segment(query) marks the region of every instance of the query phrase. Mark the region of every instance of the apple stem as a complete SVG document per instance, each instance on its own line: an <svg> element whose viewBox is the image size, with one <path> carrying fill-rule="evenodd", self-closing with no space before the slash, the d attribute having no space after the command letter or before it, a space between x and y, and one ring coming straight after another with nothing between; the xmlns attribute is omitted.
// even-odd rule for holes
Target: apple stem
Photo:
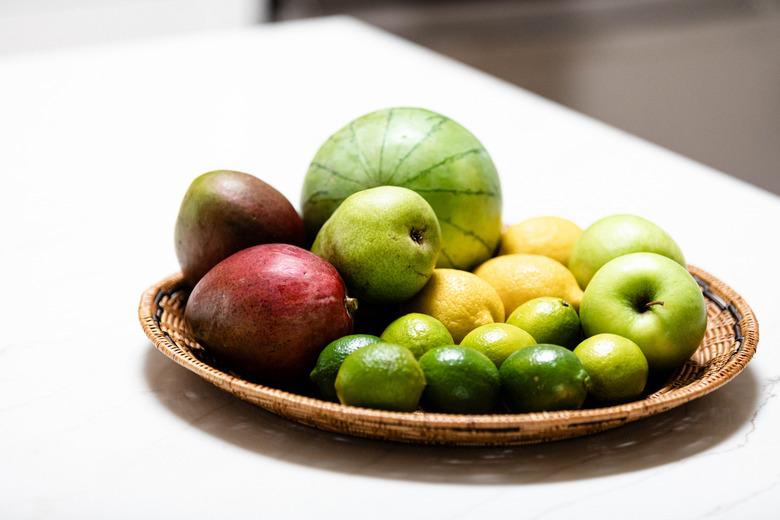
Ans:
<svg viewBox="0 0 780 520"><path fill-rule="evenodd" d="M651 306L657 305L661 305L662 306L664 305L664 301L658 300L653 300L653 301L646 303L645 306L648 310Z"/></svg>
<svg viewBox="0 0 780 520"><path fill-rule="evenodd" d="M355 298L350 297L346 297L345 300L345 306L350 316L356 312L358 308L358 300Z"/></svg>

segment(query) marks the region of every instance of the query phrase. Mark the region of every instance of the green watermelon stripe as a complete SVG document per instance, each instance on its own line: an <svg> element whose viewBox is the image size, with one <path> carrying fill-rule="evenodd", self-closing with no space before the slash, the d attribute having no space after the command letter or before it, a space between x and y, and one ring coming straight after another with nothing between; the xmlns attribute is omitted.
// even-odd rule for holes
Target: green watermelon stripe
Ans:
<svg viewBox="0 0 780 520"><path fill-rule="evenodd" d="M482 153L486 151L483 147L471 149L448 156L437 163L417 172L403 181L405 186L407 186L422 176L428 174L434 170L451 162L459 160L467 156L477 153Z"/></svg>
<svg viewBox="0 0 780 520"><path fill-rule="evenodd" d="M454 223L448 219L439 218L439 222L446 224L454 228L460 232L465 235L473 238L477 241L484 246L487 251L492 254L493 250L487 242L479 236L472 231L462 227Z"/></svg>
<svg viewBox="0 0 780 520"><path fill-rule="evenodd" d="M454 266L456 265L455 263L443 247L440 251L440 255L441 253L447 260L450 266Z"/></svg>
<svg viewBox="0 0 780 520"><path fill-rule="evenodd" d="M414 191L421 193L449 193L457 195L482 196L495 197L499 194L493 191L479 190L461 190L457 189L435 188L426 189L424 188L414 188Z"/></svg>
<svg viewBox="0 0 780 520"><path fill-rule="evenodd" d="M380 150L379 162L378 171L380 175L383 170L383 158L386 142L387 136L395 109L391 108L389 111L381 145Z"/></svg>
<svg viewBox="0 0 780 520"><path fill-rule="evenodd" d="M324 197L316 198L320 195L325 195L329 193L328 191L321 191L323 190L315 192L304 201L304 205L314 204L326 202L338 202L342 201L347 197Z"/></svg>
<svg viewBox="0 0 780 520"><path fill-rule="evenodd" d="M356 152L362 169L366 177L376 183L378 175L372 174L368 165L368 161L365 156L358 142L356 132L354 128L354 121L349 124L351 135L351 143Z"/></svg>
<svg viewBox="0 0 780 520"><path fill-rule="evenodd" d="M320 195L328 194L329 192L325 190L318 190L308 195L310 196L306 199L306 203L307 202L316 197Z"/></svg>
<svg viewBox="0 0 780 520"><path fill-rule="evenodd" d="M404 156L402 156L385 182L386 184L390 184L400 168L407 159L427 140L446 123L450 121L449 119L443 116L440 116L439 120L431 127L425 135L410 148Z"/></svg>
<svg viewBox="0 0 780 520"><path fill-rule="evenodd" d="M365 189L369 187L361 182L351 178L327 166L317 162L312 162L311 166L322 170L329 173L334 176L339 178L353 183Z"/></svg>

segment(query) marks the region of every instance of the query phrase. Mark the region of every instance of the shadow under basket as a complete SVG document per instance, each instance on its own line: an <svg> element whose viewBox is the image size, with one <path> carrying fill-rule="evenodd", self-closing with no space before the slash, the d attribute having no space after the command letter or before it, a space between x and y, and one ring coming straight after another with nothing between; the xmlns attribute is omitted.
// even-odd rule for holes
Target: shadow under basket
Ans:
<svg viewBox="0 0 780 520"><path fill-rule="evenodd" d="M701 287L707 304L708 324L704 339L689 361L669 378L662 387L640 400L614 406L542 413L467 415L421 412L393 412L341 405L251 382L223 371L208 363L204 350L191 335L184 319L184 307L188 293L180 275L170 276L143 292L139 308L139 318L146 334L160 352L219 388L282 417L323 430L368 438L415 443L465 445L512 445L545 442L596 433L666 411L718 389L742 371L755 353L759 337L757 319L743 298L717 278L694 266L689 266L689 270Z"/></svg>

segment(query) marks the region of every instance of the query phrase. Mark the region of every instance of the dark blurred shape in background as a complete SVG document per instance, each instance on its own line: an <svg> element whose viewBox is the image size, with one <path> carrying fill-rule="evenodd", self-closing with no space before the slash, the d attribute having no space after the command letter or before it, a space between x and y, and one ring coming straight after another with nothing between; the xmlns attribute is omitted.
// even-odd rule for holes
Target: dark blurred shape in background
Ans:
<svg viewBox="0 0 780 520"><path fill-rule="evenodd" d="M349 14L704 163L780 194L780 0L308 0L0 0L0 55L199 30L246 26L262 22L341 14Z"/></svg>
<svg viewBox="0 0 780 520"><path fill-rule="evenodd" d="M539 0L535 1L487 0L473 1L459 0L379 1L342 0L278 0L272 15L282 19L338 14L349 14L692 158L780 194L780 0Z"/></svg>

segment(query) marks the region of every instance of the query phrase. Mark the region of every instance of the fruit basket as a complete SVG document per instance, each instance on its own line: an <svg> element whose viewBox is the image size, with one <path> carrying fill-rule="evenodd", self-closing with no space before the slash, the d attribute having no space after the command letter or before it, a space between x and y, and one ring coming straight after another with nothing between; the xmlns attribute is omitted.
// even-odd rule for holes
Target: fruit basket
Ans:
<svg viewBox="0 0 780 520"><path fill-rule="evenodd" d="M383 440L431 444L474 445L511 445L545 442L596 433L666 411L718 389L742 371L755 353L758 340L758 324L752 310L740 295L715 277L696 267L689 265L689 270L701 287L707 304L708 324L704 339L690 360L661 387L643 399L615 406L566 411L514 414L465 415L419 412L408 413L383 411L342 405L257 384L224 372L208 362L208 356L190 334L183 316L187 293L180 275L170 276L143 292L139 308L139 318L146 334L161 353L223 390L280 416L306 425L333 432Z"/></svg>

